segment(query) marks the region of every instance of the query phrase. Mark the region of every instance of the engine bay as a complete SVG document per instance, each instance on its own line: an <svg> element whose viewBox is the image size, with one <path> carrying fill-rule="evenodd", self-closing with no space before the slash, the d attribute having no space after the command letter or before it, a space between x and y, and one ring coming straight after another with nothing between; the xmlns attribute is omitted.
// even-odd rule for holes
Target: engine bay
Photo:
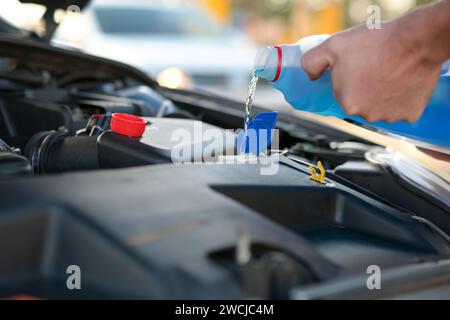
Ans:
<svg viewBox="0 0 450 320"><path fill-rule="evenodd" d="M191 130L195 123L220 130L242 128L243 104L202 93L161 88L138 71L121 64L60 49L3 38L0 62L0 244L3 254L0 260L0 297L25 294L42 298L190 298L263 299L357 297L403 294L415 272L398 272L406 268L424 266L422 272L431 277L443 265L436 262L449 256L450 208L413 185L407 184L385 168L372 164L366 157L367 152L380 147L339 130L304 119L279 114L279 147L268 151L280 155L279 169L275 175L260 175L260 164L216 164L200 163L174 164L170 156L175 147L169 138L175 129ZM147 127L143 138L127 137L110 131L111 116L118 112L146 118ZM367 269L374 265L394 273L385 284L390 290L379 292L365 290ZM83 291L68 291L65 284L67 266L77 264L83 272ZM310 166L314 166L320 160L327 172L324 184L311 180ZM418 290L427 290L427 276L415 283ZM331 290L325 285L351 281L350 285ZM223 153L235 154L234 145L224 142Z"/></svg>

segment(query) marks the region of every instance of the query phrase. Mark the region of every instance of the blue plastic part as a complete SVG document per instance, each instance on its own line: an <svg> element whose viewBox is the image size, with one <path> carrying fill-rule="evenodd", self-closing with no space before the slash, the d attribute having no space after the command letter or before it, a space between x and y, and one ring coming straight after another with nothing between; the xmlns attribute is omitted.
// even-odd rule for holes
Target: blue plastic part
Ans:
<svg viewBox="0 0 450 320"><path fill-rule="evenodd" d="M446 148L450 148L450 75L450 70L445 74L441 74L438 80L433 94L427 106L419 120L414 123L408 123L404 121L400 121L392 123L384 122L383 121L371 123L360 117L346 115L334 97L333 93L330 70L325 71L321 77L315 81L311 81L306 73L299 67L288 67L283 69L280 78L277 82L270 82L273 86L282 92L287 102L296 109L311 112L325 116L333 116L343 119L349 119L361 124L421 142Z"/></svg>
<svg viewBox="0 0 450 320"><path fill-rule="evenodd" d="M236 143L237 149L238 154L244 153L258 155L269 147L271 144L273 136L273 130L276 126L278 116L278 112L261 112L254 117L250 122L248 126L248 132L246 136L244 129L242 130L236 139Z"/></svg>

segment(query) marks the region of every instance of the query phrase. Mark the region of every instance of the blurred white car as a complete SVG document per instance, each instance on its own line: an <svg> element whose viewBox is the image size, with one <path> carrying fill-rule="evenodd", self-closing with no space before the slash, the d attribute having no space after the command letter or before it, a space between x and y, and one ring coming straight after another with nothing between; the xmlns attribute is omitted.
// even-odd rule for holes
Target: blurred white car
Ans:
<svg viewBox="0 0 450 320"><path fill-rule="evenodd" d="M240 100L244 100L252 69L256 49L252 47L242 34L229 30L211 19L198 7L191 5L160 2L134 1L94 1L80 14L75 15L69 14L63 21L56 32L53 41L57 43L76 47L86 52L131 64L146 72L162 85L172 88L180 88L192 86L209 89L216 93L234 97Z"/></svg>

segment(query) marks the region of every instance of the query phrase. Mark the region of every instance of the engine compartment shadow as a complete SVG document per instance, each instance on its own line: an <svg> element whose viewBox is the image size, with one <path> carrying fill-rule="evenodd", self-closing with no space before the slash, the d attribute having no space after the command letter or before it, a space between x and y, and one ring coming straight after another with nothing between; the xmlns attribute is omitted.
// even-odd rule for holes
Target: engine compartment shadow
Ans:
<svg viewBox="0 0 450 320"><path fill-rule="evenodd" d="M94 227L62 209L53 208L34 209L30 212L16 214L12 213L0 216L0 276L0 298L7 298L19 296L26 296L41 299L61 299L138 298L150 293L139 292L143 282L148 282L151 288L149 274L123 250ZM77 280L69 277L78 272L67 268L72 265L79 269L80 289L73 287Z"/></svg>
<svg viewBox="0 0 450 320"><path fill-rule="evenodd" d="M311 242L317 250L332 261L343 267L356 268L369 264L388 265L397 264L404 261L414 261L421 257L433 256L448 253L448 244L442 239L408 215L369 199L363 199L334 187L276 186L226 185L212 185L212 189L251 209L266 218L286 228Z"/></svg>

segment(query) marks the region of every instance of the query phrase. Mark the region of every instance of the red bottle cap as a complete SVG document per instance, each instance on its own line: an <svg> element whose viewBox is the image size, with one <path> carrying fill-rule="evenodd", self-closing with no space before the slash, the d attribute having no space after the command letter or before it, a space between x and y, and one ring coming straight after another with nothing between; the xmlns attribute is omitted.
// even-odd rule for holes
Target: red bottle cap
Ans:
<svg viewBox="0 0 450 320"><path fill-rule="evenodd" d="M131 137L141 137L145 130L147 124L146 120L140 117L128 114L119 113L115 113L112 115L110 127L112 132Z"/></svg>

